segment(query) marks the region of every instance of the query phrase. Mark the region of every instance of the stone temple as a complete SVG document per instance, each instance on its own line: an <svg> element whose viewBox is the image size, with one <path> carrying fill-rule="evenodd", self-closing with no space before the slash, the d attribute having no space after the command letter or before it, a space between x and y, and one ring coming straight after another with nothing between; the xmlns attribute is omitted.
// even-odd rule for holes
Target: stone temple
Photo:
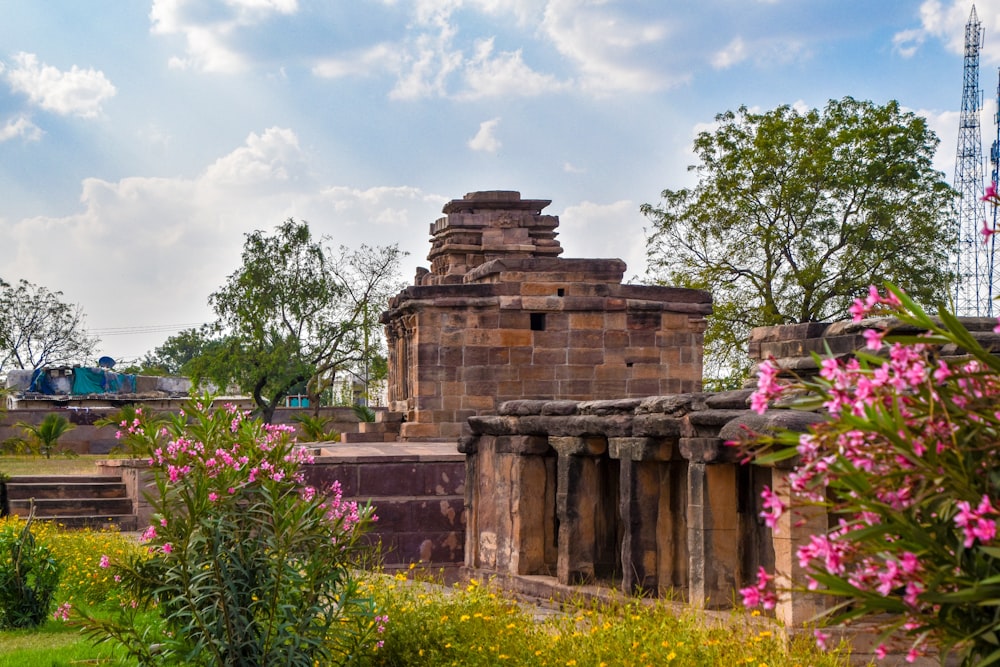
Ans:
<svg viewBox="0 0 1000 667"><path fill-rule="evenodd" d="M472 192L443 206L444 216L431 225L430 270L419 269L414 284L394 297L382 318L388 337L390 375L388 385L389 410L403 414L400 439L411 441L453 439L463 435L469 417L496 412L499 404L518 399L577 400L617 399L700 391L702 370L702 338L712 299L707 292L683 288L622 284L626 264L620 259L565 259L557 237L558 216L542 214L550 200L523 199L517 191Z"/></svg>

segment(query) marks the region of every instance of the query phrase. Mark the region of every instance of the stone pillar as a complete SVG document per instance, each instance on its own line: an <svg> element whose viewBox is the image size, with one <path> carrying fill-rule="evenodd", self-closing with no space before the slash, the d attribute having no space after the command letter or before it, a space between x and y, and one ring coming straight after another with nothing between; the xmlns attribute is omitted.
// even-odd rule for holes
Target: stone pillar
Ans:
<svg viewBox="0 0 1000 667"><path fill-rule="evenodd" d="M544 574L548 572L547 557L550 544L554 544L554 495L555 479L550 479L545 454L550 450L547 437L543 436L517 435L497 437L497 452L510 454L509 480L510 486L510 542L511 548L507 570L513 574Z"/></svg>
<svg viewBox="0 0 1000 667"><path fill-rule="evenodd" d="M775 581L778 591L778 603L775 610L776 618L788 627L800 627L824 610L830 599L823 595L802 590L806 583L806 569L800 566L796 555L799 547L809 542L810 535L826 533L829 520L824 508L806 505L791 500L789 476L791 470L783 466L772 468L772 490L788 509L779 519L772 535L775 558Z"/></svg>
<svg viewBox="0 0 1000 667"><path fill-rule="evenodd" d="M688 459L688 510L687 517L690 572L690 603L696 607L709 608L722 608L731 606L739 583L739 548L737 476L737 464L731 461L720 438L680 438L681 454Z"/></svg>
<svg viewBox="0 0 1000 667"><path fill-rule="evenodd" d="M569 585L594 582L596 575L597 541L599 537L597 533L594 506L600 499L600 482L595 458L607 452L607 440L602 436L549 436L549 444L558 452L557 475L556 511L559 522L558 537L557 578L560 584Z"/></svg>
<svg viewBox="0 0 1000 667"><path fill-rule="evenodd" d="M640 437L610 437L608 441L610 458L620 460L620 479L619 512L624 532L621 547L621 558L623 574L622 588L626 593L657 591L659 587L658 574L658 533L660 497L661 492L669 493L669 489L661 489L661 469L673 455L673 443L668 440Z"/></svg>
<svg viewBox="0 0 1000 667"><path fill-rule="evenodd" d="M556 559L549 544L555 544L554 529L555 480L544 455L550 451L546 436L484 436L471 440L462 440L459 450L466 454L466 566L475 569L487 569L510 574L542 574L550 571Z"/></svg>

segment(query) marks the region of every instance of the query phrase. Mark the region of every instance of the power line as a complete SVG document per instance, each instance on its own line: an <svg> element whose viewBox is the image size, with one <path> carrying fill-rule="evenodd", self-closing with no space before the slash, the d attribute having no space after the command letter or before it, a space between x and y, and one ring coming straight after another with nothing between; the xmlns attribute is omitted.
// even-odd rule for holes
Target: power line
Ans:
<svg viewBox="0 0 1000 667"><path fill-rule="evenodd" d="M87 333L100 336L133 335L151 333L159 333L177 331L185 329L196 328L203 326L205 322L196 322L194 323L150 325L140 325L124 327L97 328L87 329Z"/></svg>

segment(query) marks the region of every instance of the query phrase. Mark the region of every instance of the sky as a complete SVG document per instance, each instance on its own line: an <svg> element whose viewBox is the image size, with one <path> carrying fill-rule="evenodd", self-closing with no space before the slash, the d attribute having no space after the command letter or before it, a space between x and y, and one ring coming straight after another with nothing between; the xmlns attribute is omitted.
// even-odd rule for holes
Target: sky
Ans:
<svg viewBox="0 0 1000 667"><path fill-rule="evenodd" d="M621 257L634 283L645 275L645 226L640 205L659 202L660 191L693 185L691 142L718 114L744 105L763 112L784 104L813 109L844 95L883 104L891 100L926 118L941 140L935 165L951 183L962 94L964 28L973 2L953 0L102 0L0 0L0 279L38 283L83 308L89 333L102 339L94 354L132 362L179 331L214 319L207 298L238 268L245 233L273 229L288 217L304 220L335 247L397 244L407 252L402 275L408 283L430 250L428 229L446 202L480 190L518 190L524 198L552 200L545 213L559 216L563 257ZM986 31L980 66L984 155L993 141L1000 45L1000 0L978 0L974 5Z"/></svg>

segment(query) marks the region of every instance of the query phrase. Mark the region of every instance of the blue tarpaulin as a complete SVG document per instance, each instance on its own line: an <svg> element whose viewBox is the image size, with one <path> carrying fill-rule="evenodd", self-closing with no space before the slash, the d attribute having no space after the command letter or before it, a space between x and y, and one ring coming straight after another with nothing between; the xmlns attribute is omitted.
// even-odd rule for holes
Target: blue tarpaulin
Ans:
<svg viewBox="0 0 1000 667"><path fill-rule="evenodd" d="M104 393L135 393L135 375L129 374L121 374L101 368L95 368L75 367L73 371L73 377L72 394L77 395Z"/></svg>

